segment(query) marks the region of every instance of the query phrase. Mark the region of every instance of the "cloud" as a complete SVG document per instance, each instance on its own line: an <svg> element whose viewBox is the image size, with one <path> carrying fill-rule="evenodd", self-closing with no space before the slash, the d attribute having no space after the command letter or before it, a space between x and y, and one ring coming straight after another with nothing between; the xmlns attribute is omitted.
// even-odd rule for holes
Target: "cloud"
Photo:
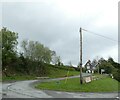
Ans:
<svg viewBox="0 0 120 100"><path fill-rule="evenodd" d="M73 65L77 65L79 61L79 28L81 27L87 29L105 36L110 37L116 40L117 40L118 36L117 29L117 1L113 0L106 1L104 0L99 1L99 2L95 0L90 1L88 0L82 1L84 0L40 0L40 2L26 2L16 3L18 2L8 3L4 2L3 5L2 15L3 19L3 26L7 27L11 30L19 33L19 40L18 38L19 43L24 39L35 40L33 41L38 41L49 47L51 49L56 51L59 56L60 54L62 61L67 65L69 61L71 61ZM101 56L105 55L105 57L110 56L114 57L117 61L116 55L118 54L114 52L116 52L117 48L116 49L117 42L114 42L94 35L83 31L83 62L86 62L86 60L95 58L97 55L101 55ZM105 53L110 49L111 47L111 49L110 53Z"/></svg>

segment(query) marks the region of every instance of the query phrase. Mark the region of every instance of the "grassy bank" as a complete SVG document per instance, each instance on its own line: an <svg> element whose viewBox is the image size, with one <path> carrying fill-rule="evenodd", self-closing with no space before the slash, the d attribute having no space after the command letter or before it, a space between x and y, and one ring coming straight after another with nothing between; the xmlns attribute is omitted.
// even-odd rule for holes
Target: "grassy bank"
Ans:
<svg viewBox="0 0 120 100"><path fill-rule="evenodd" d="M75 69L70 69L69 68L64 66L64 67L59 66L61 67L59 67L51 65L48 65L47 68L47 73L43 75L34 75L36 74L30 75L26 75L22 74L18 75L19 74L12 76L14 75L11 75L8 77L3 76L2 79L2 81L12 81L16 80L14 81L23 80L32 80L37 78L35 77L46 77L53 78L66 77L66 76L68 72L69 69L69 72L68 76L80 75L79 74L79 72L74 70Z"/></svg>
<svg viewBox="0 0 120 100"><path fill-rule="evenodd" d="M31 76L27 75L29 76L23 75L18 76L20 75L18 75L16 76L2 77L2 81L10 81L14 80L12 81L16 80L14 81L23 80L32 80L36 79L37 76ZM67 71L63 70L58 70L60 71L53 72L53 75L52 73L48 75L44 76L45 77L54 78L65 77L67 75ZM70 71L69 74L69 76L79 75L79 72L75 71ZM42 77L42 76L41 75L41 77Z"/></svg>
<svg viewBox="0 0 120 100"><path fill-rule="evenodd" d="M58 82L56 81L50 82L46 82L38 84L35 86L37 89L41 89L54 90L63 91L78 92L117 92L118 90L118 85L119 83L120 86L120 82L118 83L118 81L115 80L111 78L107 77L97 80L93 81L90 83L88 83L80 85L79 80L79 78L72 79L68 79L67 83L65 85L65 80L62 80Z"/></svg>
<svg viewBox="0 0 120 100"><path fill-rule="evenodd" d="M51 70L50 68L50 71L47 76L51 78L53 78L66 77L67 76L68 70L56 68L52 68ZM79 75L79 72L77 71L72 70L74 71L69 71L68 77L69 76Z"/></svg>

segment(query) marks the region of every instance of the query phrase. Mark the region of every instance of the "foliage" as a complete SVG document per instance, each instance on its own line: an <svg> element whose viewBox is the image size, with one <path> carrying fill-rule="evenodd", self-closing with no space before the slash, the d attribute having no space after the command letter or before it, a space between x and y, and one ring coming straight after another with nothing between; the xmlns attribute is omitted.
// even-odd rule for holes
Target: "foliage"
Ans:
<svg viewBox="0 0 120 100"><path fill-rule="evenodd" d="M6 28L4 28L0 30L0 34L2 35L2 63L3 67L1 68L3 68L3 72L7 75L6 70L8 70L8 68L13 61L14 63L14 61L16 57L16 49L18 42L17 43L18 35L18 34L14 32L10 31Z"/></svg>
<svg viewBox="0 0 120 100"><path fill-rule="evenodd" d="M46 47L42 44L36 41L37 42L24 40L23 39L21 47L23 48L24 53L23 53L25 57L30 59L34 61L38 61L46 63L50 63L52 59L52 56L53 52L47 47Z"/></svg>
<svg viewBox="0 0 120 100"><path fill-rule="evenodd" d="M59 55L58 57L55 52L52 58L52 62L54 65L58 65L59 66L64 65L61 63L61 59Z"/></svg>
<svg viewBox="0 0 120 100"><path fill-rule="evenodd" d="M100 70L103 69L106 71L104 72L108 74L112 73L112 72L114 68L111 64L106 62L102 62L99 66Z"/></svg>
<svg viewBox="0 0 120 100"><path fill-rule="evenodd" d="M49 64L44 64L46 63L40 64L44 67L42 68L46 68L43 70L38 69L37 71L37 68L41 68L36 66L38 64L34 63L33 62L34 66L30 65L32 66L29 66L29 74L30 72L29 76L25 71L21 70L24 69L22 68L15 72L19 72L19 73L12 74L11 76L7 77L3 76L3 81L8 81L21 80L36 79L36 77L46 77L55 78L62 77L66 77L68 70L68 68L66 67L60 66L62 67L58 66L57 66ZM69 75L67 76L79 75L79 72L76 71L70 68L69 73ZM20 70L21 71L23 72L21 74Z"/></svg>
<svg viewBox="0 0 120 100"><path fill-rule="evenodd" d="M21 45L23 49L23 51L19 51L22 53L18 53L17 51L17 47L18 41L17 42L18 37L18 33L14 32L11 31L6 28L2 28L0 31L0 46L2 46L2 54L0 51L0 53L2 57L2 63L3 67L2 68L3 76L9 77L7 76L22 75L33 75L31 74L38 76L44 76L47 72L48 71L46 67L45 63L50 63L52 61L53 51L46 47L42 44L36 41L33 41L23 40Z"/></svg>
<svg viewBox="0 0 120 100"><path fill-rule="evenodd" d="M119 82L120 80L120 74L119 76L120 70L120 64L115 62L112 57L109 57L108 60L103 59L105 58L100 58L98 62L100 63L98 64L99 70L104 69L105 71L105 73L109 74L113 74L114 79L118 80Z"/></svg>
<svg viewBox="0 0 120 100"><path fill-rule="evenodd" d="M18 34L7 29L8 28L3 28L0 32L0 37L1 35L0 41L1 39L0 43L2 47L2 53L1 52L0 54L2 54L3 67L3 79L7 80L16 80L21 78L22 80L23 78L28 79L22 76L29 76L27 77L36 76L42 76L59 77L64 77L69 69L70 73L70 75L74 75L79 73L77 72L76 72L74 68L70 68L62 65L60 56L57 56L55 51L50 50L48 47L46 47L42 44L36 41L24 40L22 41L21 46L23 50L18 53L16 49L17 49L17 45L18 43L17 38L18 40ZM56 60L56 65L51 65L50 63L53 59L54 56L57 57ZM53 72L54 71L56 72ZM19 76L21 77L18 77Z"/></svg>
<svg viewBox="0 0 120 100"><path fill-rule="evenodd" d="M112 73L115 79L119 81L120 83L120 74L119 76L120 72L120 64L115 62L112 57L109 57L108 60L109 63L114 66L114 71L113 69Z"/></svg>

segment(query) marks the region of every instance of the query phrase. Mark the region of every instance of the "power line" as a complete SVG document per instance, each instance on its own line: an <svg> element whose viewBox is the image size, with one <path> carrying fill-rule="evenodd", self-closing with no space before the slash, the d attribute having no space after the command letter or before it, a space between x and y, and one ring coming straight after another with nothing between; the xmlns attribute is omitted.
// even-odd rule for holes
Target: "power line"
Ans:
<svg viewBox="0 0 120 100"><path fill-rule="evenodd" d="M94 32L90 31L87 30L82 28L82 30L93 34L99 36L110 40L116 42L120 42L120 41L115 40L111 38L104 36Z"/></svg>

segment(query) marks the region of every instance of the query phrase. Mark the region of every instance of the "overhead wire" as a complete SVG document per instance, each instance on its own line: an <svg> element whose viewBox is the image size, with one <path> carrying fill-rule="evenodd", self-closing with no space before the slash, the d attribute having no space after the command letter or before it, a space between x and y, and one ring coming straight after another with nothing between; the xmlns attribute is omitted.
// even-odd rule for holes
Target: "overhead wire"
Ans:
<svg viewBox="0 0 120 100"><path fill-rule="evenodd" d="M82 28L82 30L90 33L104 38L107 39L108 39L115 42L120 42L120 41L118 41L106 36L98 34L98 33L87 30Z"/></svg>

